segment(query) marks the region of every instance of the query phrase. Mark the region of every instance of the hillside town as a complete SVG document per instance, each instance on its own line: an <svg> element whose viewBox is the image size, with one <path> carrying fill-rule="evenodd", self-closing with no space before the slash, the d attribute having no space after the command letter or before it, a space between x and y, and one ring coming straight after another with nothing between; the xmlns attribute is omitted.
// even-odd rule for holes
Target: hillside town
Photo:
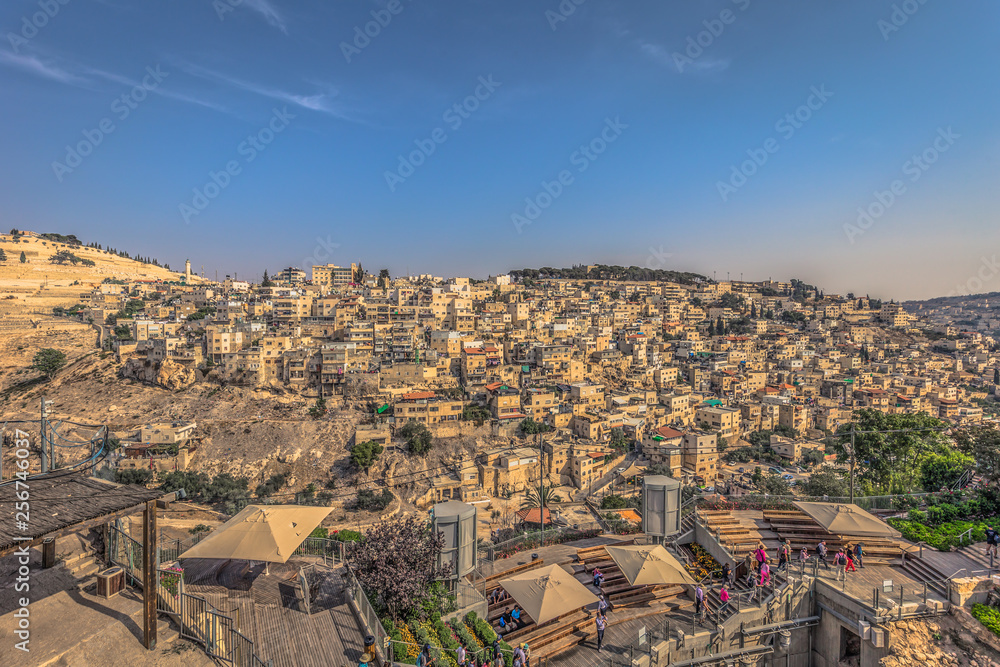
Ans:
<svg viewBox="0 0 1000 667"><path fill-rule="evenodd" d="M998 328L991 317L955 318L992 300L990 294L962 304L898 303L853 294L835 295L801 281L720 281L692 273L602 265L517 270L483 279L369 272L359 264L283 268L255 282L178 271L62 235L18 231L0 236L8 311L4 331L33 357L32 365L5 374L0 507L12 519L17 481L26 480L42 514L28 551L29 571L49 596L32 604L40 632L53 633L62 608L82 614L69 628L85 641L43 643L42 659L93 662L99 646L116 647L135 664L327 665L526 666L534 665L767 664L891 667L922 659L929 664L990 665L1000 661L1000 640L968 623L989 625L998 531L1000 473ZM19 537L0 529L0 567L14 566ZM142 646L123 636L119 616L142 622ZM16 619L21 599L0 593L0 619ZM35 398L41 401L41 420L30 418ZM40 288L25 281L48 272Z"/></svg>
<svg viewBox="0 0 1000 667"><path fill-rule="evenodd" d="M442 435L464 421L489 421L499 435L542 431L545 481L587 490L633 449L646 463L666 465L673 477L706 489L721 481L720 454L751 445L748 435L768 433L784 465L795 467L821 462L828 454L825 440L850 421L854 410L869 409L890 415L923 413L956 425L996 422L995 376L1000 358L990 319L977 328L927 321L898 304L856 295L832 295L800 281L721 282L682 273L636 281L624 267L584 266L570 270L526 270L481 280L367 273L359 264L331 265L282 269L258 284L229 277L218 283L191 284L190 268L175 281L124 282L106 279L64 311L66 317L103 325L103 345L125 364L123 373L176 389L207 381L288 391L326 403L362 399L371 407L371 427L387 442L388 430L415 421ZM532 465L523 476L494 475L495 456L487 455L475 475L473 462L456 463L452 485L441 479L435 500L494 496L506 485L519 492L539 471ZM356 442L380 438L363 432Z"/></svg>

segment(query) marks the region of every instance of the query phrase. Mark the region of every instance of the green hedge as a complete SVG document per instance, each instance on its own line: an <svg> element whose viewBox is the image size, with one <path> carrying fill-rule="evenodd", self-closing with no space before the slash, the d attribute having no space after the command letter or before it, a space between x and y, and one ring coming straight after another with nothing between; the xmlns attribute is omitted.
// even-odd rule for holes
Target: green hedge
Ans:
<svg viewBox="0 0 1000 667"><path fill-rule="evenodd" d="M474 612L470 612L465 618L466 623L473 629L477 636L487 648L491 646L497 635L491 626L485 621L479 618ZM512 667L513 661L513 648L506 642L501 639L500 646L504 659L506 667Z"/></svg>
<svg viewBox="0 0 1000 667"><path fill-rule="evenodd" d="M995 635L1000 636L1000 612L997 608L981 604L975 604L972 608L972 615L978 620Z"/></svg>
<svg viewBox="0 0 1000 667"><path fill-rule="evenodd" d="M901 532L906 539L916 542L925 542L933 548L943 551L947 551L954 547L965 546L970 543L960 544L959 537L972 527L972 543L985 541L986 525L994 525L996 521L952 521L932 526L920 521L919 512L911 511L908 519L889 519L889 524Z"/></svg>

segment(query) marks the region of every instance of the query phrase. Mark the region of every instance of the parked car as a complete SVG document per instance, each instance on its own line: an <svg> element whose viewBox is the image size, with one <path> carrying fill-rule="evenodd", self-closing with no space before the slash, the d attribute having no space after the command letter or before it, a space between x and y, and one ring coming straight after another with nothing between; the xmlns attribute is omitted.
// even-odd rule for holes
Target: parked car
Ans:
<svg viewBox="0 0 1000 667"><path fill-rule="evenodd" d="M780 474L784 471L781 468L777 467L769 467L769 472L776 474Z"/></svg>
<svg viewBox="0 0 1000 667"><path fill-rule="evenodd" d="M739 467L738 472L740 473L744 473L745 471L744 467Z"/></svg>
<svg viewBox="0 0 1000 667"><path fill-rule="evenodd" d="M793 475L789 474L785 473L787 474L782 475L782 479L787 480L785 481L790 481L794 479Z"/></svg>

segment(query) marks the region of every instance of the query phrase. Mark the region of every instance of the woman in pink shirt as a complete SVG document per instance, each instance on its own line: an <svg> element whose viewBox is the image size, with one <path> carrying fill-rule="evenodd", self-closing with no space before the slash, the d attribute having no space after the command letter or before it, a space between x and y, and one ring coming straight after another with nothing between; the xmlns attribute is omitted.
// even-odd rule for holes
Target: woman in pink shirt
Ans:
<svg viewBox="0 0 1000 667"><path fill-rule="evenodd" d="M760 578L759 585L762 586L766 583L764 582L770 583L770 569L767 563L763 562L760 569Z"/></svg>
<svg viewBox="0 0 1000 667"><path fill-rule="evenodd" d="M728 608L730 596L726 584L723 584L719 594L720 598L720 606L719 611L720 617Z"/></svg>

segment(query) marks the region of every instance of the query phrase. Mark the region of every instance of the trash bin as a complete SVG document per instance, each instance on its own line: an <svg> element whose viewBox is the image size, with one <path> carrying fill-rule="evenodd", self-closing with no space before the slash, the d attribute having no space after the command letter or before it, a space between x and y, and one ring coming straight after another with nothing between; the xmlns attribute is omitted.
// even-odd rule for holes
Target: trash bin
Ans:
<svg viewBox="0 0 1000 667"><path fill-rule="evenodd" d="M43 538L42 547L42 566L44 570L55 566L56 562L55 538L51 537Z"/></svg>

